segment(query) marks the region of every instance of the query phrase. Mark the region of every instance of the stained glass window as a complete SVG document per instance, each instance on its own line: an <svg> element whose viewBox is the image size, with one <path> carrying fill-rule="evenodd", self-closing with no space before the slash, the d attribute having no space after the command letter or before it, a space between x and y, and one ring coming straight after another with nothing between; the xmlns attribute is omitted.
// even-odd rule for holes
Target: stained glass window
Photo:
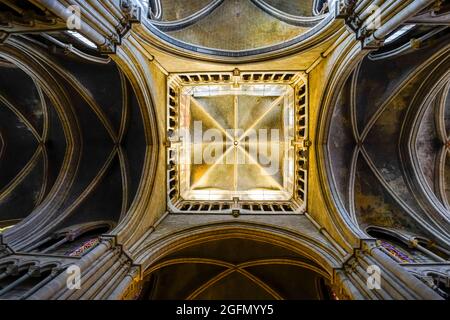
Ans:
<svg viewBox="0 0 450 320"><path fill-rule="evenodd" d="M388 253L394 257L398 258L400 260L404 263L414 263L414 260L405 252L399 248L392 244L384 240L381 240L381 246L385 249L386 249Z"/></svg>
<svg viewBox="0 0 450 320"><path fill-rule="evenodd" d="M68 254L69 256L73 256L77 257L81 256L96 246L100 243L100 239L98 238L94 238L85 242L79 247L75 250Z"/></svg>

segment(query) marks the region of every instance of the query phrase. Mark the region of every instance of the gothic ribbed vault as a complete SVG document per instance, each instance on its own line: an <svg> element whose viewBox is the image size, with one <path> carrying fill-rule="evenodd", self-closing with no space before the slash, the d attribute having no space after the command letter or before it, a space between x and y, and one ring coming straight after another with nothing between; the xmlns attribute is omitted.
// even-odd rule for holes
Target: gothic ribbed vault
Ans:
<svg viewBox="0 0 450 320"><path fill-rule="evenodd" d="M450 6L448 2L429 0L123 0L86 1L76 0L0 0L0 299L448 299L450 295ZM76 290L70 286L71 272L81 272ZM196 149L200 149L200 162L196 162ZM199 141L195 130L202 127Z"/></svg>

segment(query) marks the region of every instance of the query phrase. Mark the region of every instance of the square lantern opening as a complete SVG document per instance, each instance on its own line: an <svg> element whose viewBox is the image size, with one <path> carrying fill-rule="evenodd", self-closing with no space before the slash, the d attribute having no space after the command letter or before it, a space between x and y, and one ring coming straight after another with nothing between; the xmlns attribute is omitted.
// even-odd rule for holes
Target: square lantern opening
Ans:
<svg viewBox="0 0 450 320"><path fill-rule="evenodd" d="M305 136L306 132L306 82L303 73L281 73L261 74L258 79L253 73L235 73L170 75L169 80L168 113L168 200L171 211L206 211L219 212L224 211L255 212L259 211L298 212L305 200L306 174ZM304 158L303 164L299 162L299 158ZM302 191L298 192L300 186Z"/></svg>

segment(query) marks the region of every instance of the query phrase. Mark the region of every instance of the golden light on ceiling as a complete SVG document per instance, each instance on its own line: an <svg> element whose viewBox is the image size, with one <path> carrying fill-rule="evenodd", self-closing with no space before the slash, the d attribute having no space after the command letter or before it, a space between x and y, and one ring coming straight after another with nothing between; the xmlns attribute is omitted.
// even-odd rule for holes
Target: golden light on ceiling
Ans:
<svg viewBox="0 0 450 320"><path fill-rule="evenodd" d="M216 207L226 210L235 210L244 211L254 202L268 202L269 210L296 212L304 208L306 181L305 155L306 125L306 78L302 72L277 72L261 74L240 72L236 70L231 73L203 74L174 74L169 77L168 115L167 123L168 131L168 202L176 208L186 208L187 203L196 210L209 209Z"/></svg>

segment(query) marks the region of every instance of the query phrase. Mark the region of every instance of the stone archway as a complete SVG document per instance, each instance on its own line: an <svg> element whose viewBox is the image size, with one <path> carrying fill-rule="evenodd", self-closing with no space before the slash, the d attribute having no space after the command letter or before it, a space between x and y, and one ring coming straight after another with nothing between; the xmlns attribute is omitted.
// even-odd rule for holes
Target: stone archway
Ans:
<svg viewBox="0 0 450 320"><path fill-rule="evenodd" d="M333 293L330 289L330 276L320 265L290 250L277 245L237 237L206 242L181 249L159 260L144 272L145 289L140 296L144 299L271 299L329 299Z"/></svg>
<svg viewBox="0 0 450 320"><path fill-rule="evenodd" d="M174 218L169 214L158 227L169 232L165 234L156 232L140 245L136 253L142 269L142 289L140 297L144 299L319 299L330 298L332 294L331 288L334 283L335 270L340 268L342 256L307 220L299 222L300 227L291 230L266 223L261 223L250 217L243 219L215 221L197 224L189 228L189 223L180 228L180 216ZM306 217L296 217L292 219L302 220ZM178 226L172 225L174 221Z"/></svg>

